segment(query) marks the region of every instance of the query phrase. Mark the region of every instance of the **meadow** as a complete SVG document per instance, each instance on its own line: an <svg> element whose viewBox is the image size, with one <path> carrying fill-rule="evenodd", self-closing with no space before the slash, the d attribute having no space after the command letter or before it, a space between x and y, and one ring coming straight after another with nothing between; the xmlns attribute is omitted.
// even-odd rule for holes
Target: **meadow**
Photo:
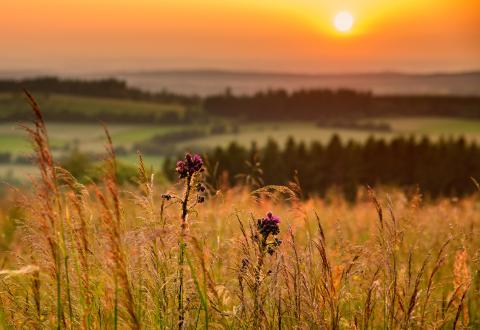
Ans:
<svg viewBox="0 0 480 330"><path fill-rule="evenodd" d="M146 167L141 156L137 157L138 172L136 185L122 186L117 185L115 149L108 133L104 139L106 145L103 182L83 185L55 163L49 146L47 131L40 112L32 100L37 122L28 132L35 148L39 174L29 190L12 189L0 208L1 241L0 300L0 323L4 328L167 329L248 329L453 329L474 329L480 327L480 203L477 195L459 199L441 199L424 201L420 192L407 195L395 189L365 189L356 204L349 204L333 191L324 199L315 198L301 199L301 187L259 186L248 185L230 188L226 183L213 190L206 182L212 173L198 156L186 156L177 163L177 182L169 185L159 185Z"/></svg>

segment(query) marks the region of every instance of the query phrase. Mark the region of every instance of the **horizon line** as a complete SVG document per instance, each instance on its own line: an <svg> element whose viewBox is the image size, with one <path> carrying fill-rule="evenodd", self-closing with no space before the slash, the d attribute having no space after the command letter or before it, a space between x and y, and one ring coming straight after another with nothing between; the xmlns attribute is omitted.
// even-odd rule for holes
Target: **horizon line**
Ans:
<svg viewBox="0 0 480 330"><path fill-rule="evenodd" d="M153 74L157 73L161 74L170 73L223 74L253 75L298 76L359 76L386 75L409 76L444 76L463 75L480 74L480 68L476 68L456 70L440 70L422 71L400 70L388 69L380 70L358 71L339 71L335 72L309 71L293 71L250 69L247 68L243 69L212 67L182 68L155 68L119 70L108 70L104 71L98 70L93 70L87 73L63 72L59 70L17 69L0 69L0 76L5 75L23 75L31 77L35 77L56 76L60 77L65 76L99 76L118 75Z"/></svg>

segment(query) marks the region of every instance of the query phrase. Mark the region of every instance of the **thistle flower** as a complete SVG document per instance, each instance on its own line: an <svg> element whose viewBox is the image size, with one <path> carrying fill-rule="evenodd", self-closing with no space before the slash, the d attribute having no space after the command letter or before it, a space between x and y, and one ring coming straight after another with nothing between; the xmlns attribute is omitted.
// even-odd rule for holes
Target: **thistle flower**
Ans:
<svg viewBox="0 0 480 330"><path fill-rule="evenodd" d="M192 155L187 153L184 160L178 160L176 170L179 175L180 175L180 179L182 179L192 175L196 172L200 172L202 170L203 162L202 158L201 156L196 154L192 156Z"/></svg>
<svg viewBox="0 0 480 330"><path fill-rule="evenodd" d="M257 237L255 237L262 250L267 253L271 255L275 252L276 248L281 245L282 241L276 237L269 240L269 235L275 236L279 234L280 230L278 225L280 222L280 218L274 215L269 211L265 217L257 220L257 230L262 236L261 240Z"/></svg>
<svg viewBox="0 0 480 330"><path fill-rule="evenodd" d="M188 173L188 171L186 167L185 162L181 160L179 160L178 162L177 160L176 169L177 172L180 176L180 178L184 178L187 177Z"/></svg>
<svg viewBox="0 0 480 330"><path fill-rule="evenodd" d="M265 218L257 220L257 227L259 231L262 235L264 239L267 239L270 234L275 235L277 235L280 231L278 224L280 223L280 218L276 216L275 216L270 212L268 212Z"/></svg>
<svg viewBox="0 0 480 330"><path fill-rule="evenodd" d="M200 155L196 154L192 156L191 154L187 153L185 157L185 160L189 173L192 174L195 172L196 172L200 171L203 165L203 161Z"/></svg>
<svg viewBox="0 0 480 330"><path fill-rule="evenodd" d="M179 160L176 165L176 170L178 174L179 174L181 179L184 178L191 176L196 172L198 172L202 170L203 162L202 157L201 159L200 155L196 154L192 156L191 154L187 153L184 160Z"/></svg>

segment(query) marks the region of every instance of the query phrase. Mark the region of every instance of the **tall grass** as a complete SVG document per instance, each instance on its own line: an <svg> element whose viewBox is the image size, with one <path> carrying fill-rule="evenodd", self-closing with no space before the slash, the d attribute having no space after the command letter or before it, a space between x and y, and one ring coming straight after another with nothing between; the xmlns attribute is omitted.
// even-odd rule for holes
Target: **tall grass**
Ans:
<svg viewBox="0 0 480 330"><path fill-rule="evenodd" d="M49 150L47 132L38 104L27 94L35 114L35 126L26 128L33 141L41 176L32 180L32 190L11 192L23 212L16 212L18 225L7 252L1 254L0 287L0 322L4 328L117 329L170 329L174 328L283 329L425 329L480 328L480 218L478 197L423 202L419 193L408 197L397 191L387 194L370 190L353 206L334 196L328 203L320 199L298 200L290 189L279 187L264 187L252 192L246 187L211 191L205 203L198 204L190 195L195 179L180 182L170 187L158 187L139 156L138 186L123 188L116 183L115 157L108 131L104 181L100 184L82 185L64 169L57 167ZM264 237L259 221L270 210L281 217L275 249L268 248L275 242L271 236ZM10 218L6 213L8 206L3 206L1 225Z"/></svg>

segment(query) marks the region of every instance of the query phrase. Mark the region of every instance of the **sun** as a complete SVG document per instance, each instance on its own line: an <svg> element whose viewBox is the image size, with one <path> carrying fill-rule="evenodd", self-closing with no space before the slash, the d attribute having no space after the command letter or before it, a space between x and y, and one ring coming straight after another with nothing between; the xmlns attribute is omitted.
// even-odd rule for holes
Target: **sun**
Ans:
<svg viewBox="0 0 480 330"><path fill-rule="evenodd" d="M350 31L354 23L354 19L351 13L350 13L346 11L341 11L336 14L334 18L333 23L336 29L340 32L341 32L345 33Z"/></svg>

